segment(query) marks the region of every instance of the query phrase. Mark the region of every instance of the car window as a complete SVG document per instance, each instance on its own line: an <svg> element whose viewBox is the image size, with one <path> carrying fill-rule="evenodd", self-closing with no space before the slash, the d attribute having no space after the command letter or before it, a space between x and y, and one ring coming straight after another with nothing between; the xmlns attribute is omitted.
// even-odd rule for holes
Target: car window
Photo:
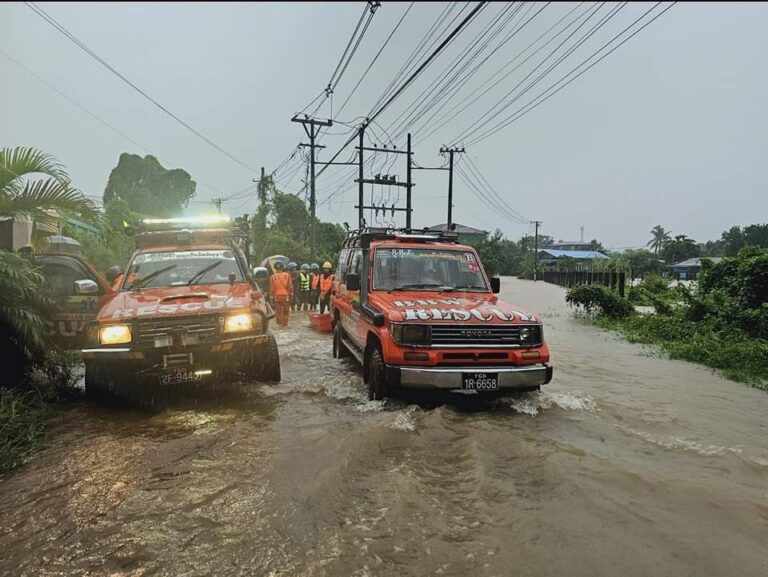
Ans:
<svg viewBox="0 0 768 577"><path fill-rule="evenodd" d="M349 249L342 249L339 256L337 268L338 278L343 278L343 276L347 271L347 262L349 253Z"/></svg>
<svg viewBox="0 0 768 577"><path fill-rule="evenodd" d="M488 288L477 257L474 252L451 249L419 249L382 247L376 250L374 260L374 290L428 290L438 288L442 290L461 290L471 292L487 292Z"/></svg>
<svg viewBox="0 0 768 577"><path fill-rule="evenodd" d="M130 265L123 284L122 290L176 286L210 284L225 284L230 282L229 277L233 274L235 282L243 282L244 276L233 251L226 249L219 250L184 250L161 252L147 252L136 255Z"/></svg>
<svg viewBox="0 0 768 577"><path fill-rule="evenodd" d="M54 294L62 296L70 296L74 295L74 282L80 280L91 280L96 281L86 267L76 259L64 256L45 256L37 259L41 266L49 288Z"/></svg>

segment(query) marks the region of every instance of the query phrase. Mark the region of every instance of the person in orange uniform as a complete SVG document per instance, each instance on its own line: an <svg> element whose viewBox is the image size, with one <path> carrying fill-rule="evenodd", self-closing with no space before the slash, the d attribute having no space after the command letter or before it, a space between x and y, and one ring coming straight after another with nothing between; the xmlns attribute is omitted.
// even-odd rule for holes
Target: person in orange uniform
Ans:
<svg viewBox="0 0 768 577"><path fill-rule="evenodd" d="M327 261L323 263L322 274L319 279L320 297L320 314L324 313L326 308L330 309L330 300L334 277L332 273L332 264Z"/></svg>
<svg viewBox="0 0 768 577"><path fill-rule="evenodd" d="M270 295L276 311L276 325L286 327L288 323L290 304L293 297L293 285L290 274L285 272L283 263L279 261L274 264L275 271L270 278Z"/></svg>

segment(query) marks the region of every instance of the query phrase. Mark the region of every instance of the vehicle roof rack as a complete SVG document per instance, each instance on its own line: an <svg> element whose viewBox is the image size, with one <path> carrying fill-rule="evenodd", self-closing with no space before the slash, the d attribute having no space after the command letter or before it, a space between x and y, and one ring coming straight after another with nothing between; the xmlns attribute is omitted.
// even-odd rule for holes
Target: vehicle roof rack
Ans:
<svg viewBox="0 0 768 577"><path fill-rule="evenodd" d="M367 248L372 241L381 240L398 240L406 242L443 242L458 243L458 234L454 232L438 231L431 230L426 227L422 229L404 228L366 227L348 231L344 244L345 247L360 246Z"/></svg>

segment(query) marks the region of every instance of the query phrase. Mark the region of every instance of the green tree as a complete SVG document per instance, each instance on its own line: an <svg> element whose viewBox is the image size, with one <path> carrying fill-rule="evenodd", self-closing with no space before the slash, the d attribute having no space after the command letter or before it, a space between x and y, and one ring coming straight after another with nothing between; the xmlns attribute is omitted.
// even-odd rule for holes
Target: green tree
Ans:
<svg viewBox="0 0 768 577"><path fill-rule="evenodd" d="M700 255L700 249L695 240L684 235L676 235L674 238L665 242L660 252L660 256L669 264L674 264Z"/></svg>
<svg viewBox="0 0 768 577"><path fill-rule="evenodd" d="M650 247L653 252L658 255L664 244L671 239L669 232L664 229L661 225L656 225L651 231L651 239L646 246Z"/></svg>
<svg viewBox="0 0 768 577"><path fill-rule="evenodd" d="M733 226L728 230L723 232L721 236L721 240L723 244L723 251L725 256L736 256L743 246L745 246L744 237L741 228L738 226Z"/></svg>
<svg viewBox="0 0 768 577"><path fill-rule="evenodd" d="M184 169L165 169L154 156L148 155L143 158L135 154L124 153L120 155L118 164L111 172L103 197L105 206L114 201L120 199L126 202L131 211L141 214L160 217L177 215L187 207L189 202L196 194L196 184Z"/></svg>

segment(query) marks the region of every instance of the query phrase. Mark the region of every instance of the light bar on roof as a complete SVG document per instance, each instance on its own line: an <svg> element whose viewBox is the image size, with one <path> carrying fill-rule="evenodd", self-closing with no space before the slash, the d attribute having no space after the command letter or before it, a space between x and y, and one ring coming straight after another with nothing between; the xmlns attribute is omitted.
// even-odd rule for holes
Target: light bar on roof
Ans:
<svg viewBox="0 0 768 577"><path fill-rule="evenodd" d="M141 222L146 225L186 225L193 226L219 224L224 225L231 224L231 219L227 216L212 215L210 216L188 217L184 217L161 219L143 219Z"/></svg>

